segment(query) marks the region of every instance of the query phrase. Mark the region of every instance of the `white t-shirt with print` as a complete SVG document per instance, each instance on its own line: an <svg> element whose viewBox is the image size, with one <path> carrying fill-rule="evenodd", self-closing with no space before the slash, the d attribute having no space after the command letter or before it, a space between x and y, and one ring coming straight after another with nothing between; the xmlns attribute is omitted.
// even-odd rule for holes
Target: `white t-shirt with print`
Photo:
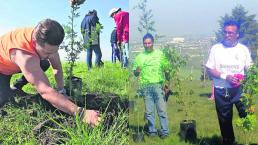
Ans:
<svg viewBox="0 0 258 145"><path fill-rule="evenodd" d="M239 74L243 74L244 76L244 70L248 68L252 63L251 57L248 48L244 45L240 43L233 47L225 47L222 43L218 43L218 44L213 45L210 51L209 57L205 67L207 67L211 69L215 69L221 73L224 74L230 75ZM226 88L230 88L232 87L229 82L225 81L227 80L217 78L213 78L214 85L215 87Z"/></svg>

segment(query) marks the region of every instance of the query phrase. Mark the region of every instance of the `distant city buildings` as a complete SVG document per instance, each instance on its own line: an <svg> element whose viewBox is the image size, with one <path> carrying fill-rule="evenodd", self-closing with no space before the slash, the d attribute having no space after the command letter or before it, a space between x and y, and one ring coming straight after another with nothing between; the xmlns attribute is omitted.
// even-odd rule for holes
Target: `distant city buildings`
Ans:
<svg viewBox="0 0 258 145"><path fill-rule="evenodd" d="M185 39L184 37L175 37L173 38L172 39L170 42L167 43L184 43Z"/></svg>
<svg viewBox="0 0 258 145"><path fill-rule="evenodd" d="M176 37L164 37L156 42L155 43L155 47L158 48L166 46L177 49L182 55L186 55L190 57L206 57L208 54L211 47L215 42L215 36L208 36L204 37L196 38ZM130 50L131 48L132 53L141 51L144 49L142 43L142 42L133 41L130 45Z"/></svg>

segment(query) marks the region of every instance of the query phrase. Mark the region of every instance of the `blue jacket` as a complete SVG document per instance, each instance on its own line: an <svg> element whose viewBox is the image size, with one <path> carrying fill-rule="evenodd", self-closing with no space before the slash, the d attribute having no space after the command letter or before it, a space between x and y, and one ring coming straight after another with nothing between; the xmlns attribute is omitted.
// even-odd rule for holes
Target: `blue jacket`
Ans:
<svg viewBox="0 0 258 145"><path fill-rule="evenodd" d="M98 24L99 22L99 18L97 16L93 15L86 15L81 23L81 32L83 36L84 42L84 44L87 44L91 35L92 31L95 30L97 22ZM92 45L99 45L99 32L97 35L98 39L97 37L97 44L95 43L93 44L89 43Z"/></svg>

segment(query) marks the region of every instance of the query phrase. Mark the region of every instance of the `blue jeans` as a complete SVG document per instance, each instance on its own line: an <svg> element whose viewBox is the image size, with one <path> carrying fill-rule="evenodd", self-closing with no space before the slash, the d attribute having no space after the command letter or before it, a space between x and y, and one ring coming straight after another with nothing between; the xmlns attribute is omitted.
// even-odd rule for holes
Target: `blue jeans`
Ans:
<svg viewBox="0 0 258 145"><path fill-rule="evenodd" d="M111 45L112 49L112 63L116 63L116 57L120 62L120 52L118 47L116 43L112 43Z"/></svg>
<svg viewBox="0 0 258 145"><path fill-rule="evenodd" d="M157 129L155 127L155 107L156 107L159 118L161 130L160 131L161 135L167 134L169 133L168 124L168 119L166 109L166 105L164 93L162 88L162 84L156 83L154 84L150 84L143 86L140 90L141 95L145 96L144 97L145 107L145 118L148 122L147 126L148 128L148 132L151 133L157 133Z"/></svg>
<svg viewBox="0 0 258 145"><path fill-rule="evenodd" d="M87 49L87 56L86 60L88 68L89 71L92 67L92 52L93 50L96 56L96 58L95 62L96 66L100 66L102 61L101 62L102 54L100 48L100 46L98 45L92 45L88 48Z"/></svg>
<svg viewBox="0 0 258 145"><path fill-rule="evenodd" d="M127 67L128 66L129 56L129 43L128 42L126 43L123 42L122 45L122 65L123 67Z"/></svg>

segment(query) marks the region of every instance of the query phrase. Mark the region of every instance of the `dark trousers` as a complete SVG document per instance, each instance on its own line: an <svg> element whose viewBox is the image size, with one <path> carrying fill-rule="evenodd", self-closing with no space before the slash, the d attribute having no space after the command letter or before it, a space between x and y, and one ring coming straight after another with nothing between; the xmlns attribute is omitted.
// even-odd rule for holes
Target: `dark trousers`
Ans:
<svg viewBox="0 0 258 145"><path fill-rule="evenodd" d="M10 80L12 75L5 75L0 73L0 107L2 107L7 101L8 103L9 98L13 96L13 94L10 88ZM19 89L20 89L25 85L28 83L28 82L24 76L23 76L14 82L14 86ZM43 71L46 71L50 66L50 64L48 60L41 60L40 63L40 65Z"/></svg>
<svg viewBox="0 0 258 145"><path fill-rule="evenodd" d="M8 103L9 98L13 95L11 90L10 87L10 83L11 75L5 75L0 73L0 107L2 107L7 101Z"/></svg>
<svg viewBox="0 0 258 145"><path fill-rule="evenodd" d="M96 58L95 62L96 66L101 66L103 62L101 61L102 55L102 51L101 53L100 46L98 45L92 45L88 48L87 49L87 56L86 60L88 68L89 71L92 67L92 54L93 50L96 56Z"/></svg>
<svg viewBox="0 0 258 145"><path fill-rule="evenodd" d="M222 88L215 88L215 100L217 115L218 117L221 134L223 138L223 143L226 144L232 144L235 140L235 138L232 124L233 110L233 105L234 103L236 107L241 118L246 117L247 113L245 111L245 105L240 100L242 91L240 87L236 88L226 88L228 89Z"/></svg>
<svg viewBox="0 0 258 145"><path fill-rule="evenodd" d="M112 49L112 63L116 63L116 57L120 62L120 52L118 46L115 47L115 45L118 45L116 43L112 43L111 45Z"/></svg>

